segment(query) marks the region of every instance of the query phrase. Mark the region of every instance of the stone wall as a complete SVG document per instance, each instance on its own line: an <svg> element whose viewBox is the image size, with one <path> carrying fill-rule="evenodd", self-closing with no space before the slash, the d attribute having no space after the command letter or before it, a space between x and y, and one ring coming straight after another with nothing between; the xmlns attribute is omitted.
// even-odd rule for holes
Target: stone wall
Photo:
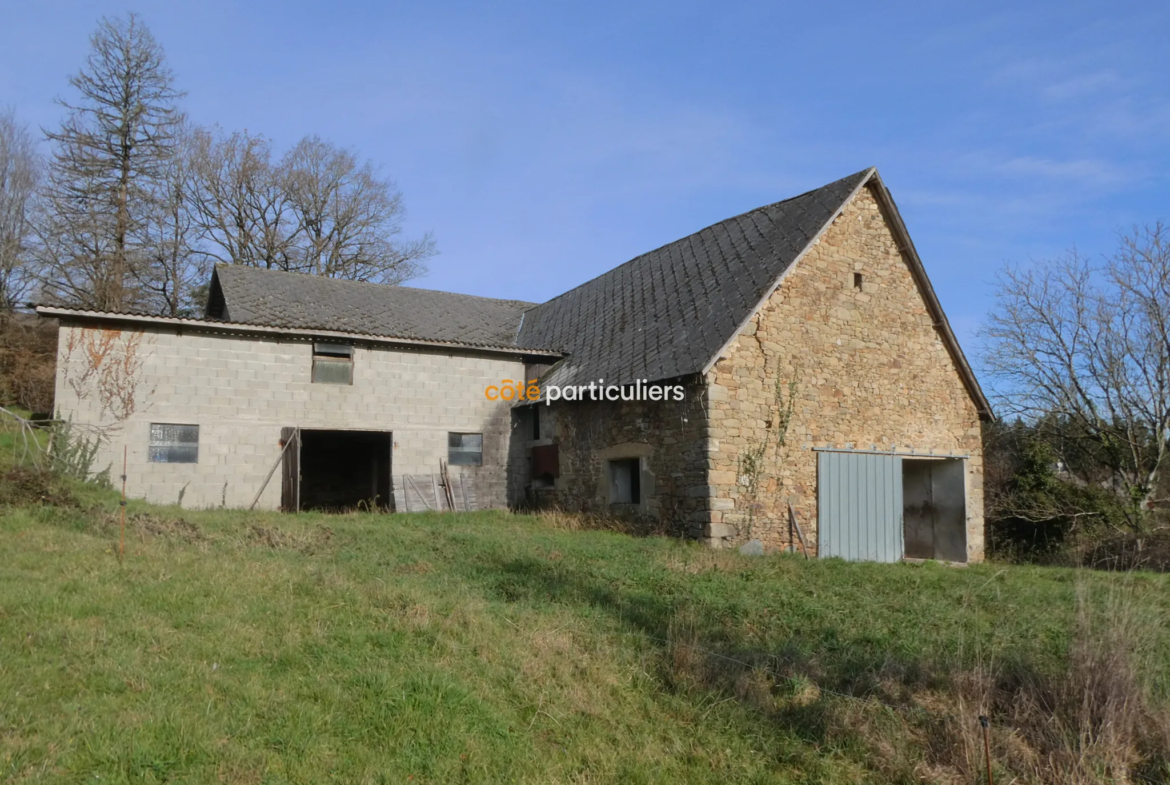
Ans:
<svg viewBox="0 0 1170 785"><path fill-rule="evenodd" d="M124 445L128 454L128 494L159 503L181 503L192 507L248 506L280 453L281 427L392 431L394 474L431 474L447 456L447 432L484 433L484 466L450 468L476 476L480 506L504 506L509 426L508 404L486 400L484 386L522 377L523 362L500 355L394 348L373 344L356 344L352 385L311 383L312 344L308 341L159 327L129 330L101 329L96 325L65 321L60 329L56 400L59 414L87 432L100 431L106 439L93 468L120 475ZM148 462L150 423L196 424L200 427L198 464L173 464ZM280 503L280 473L268 485L258 506L275 509Z"/></svg>
<svg viewBox="0 0 1170 785"><path fill-rule="evenodd" d="M718 547L756 538L776 548L789 546L786 503L792 501L811 547L816 539L817 448L830 447L925 453L932 451L967 455L968 525L968 559L980 560L983 552L982 460L979 416L873 194L864 188L787 276L779 288L708 374L710 409L710 454L707 481L712 487L711 509L705 530L709 543Z"/></svg>
<svg viewBox="0 0 1170 785"><path fill-rule="evenodd" d="M695 380L685 383L684 401L628 401L624 402L562 401L540 405L541 440L532 439L530 412L518 411L514 431L519 455L525 456L532 445L558 443L561 476L549 487L531 487L524 467L525 481L514 486L519 494L514 503L602 513L642 519L658 528L682 536L699 536L706 517L708 489L706 483L707 457L705 384ZM607 461L637 457L641 470L641 499L639 505L612 505L609 498Z"/></svg>

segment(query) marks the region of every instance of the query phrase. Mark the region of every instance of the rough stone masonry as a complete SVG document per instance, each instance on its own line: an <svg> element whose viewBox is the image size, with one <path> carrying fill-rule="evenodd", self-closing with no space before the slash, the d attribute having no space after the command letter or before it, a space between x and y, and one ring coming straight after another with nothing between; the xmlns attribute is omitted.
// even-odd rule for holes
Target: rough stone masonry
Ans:
<svg viewBox="0 0 1170 785"><path fill-rule="evenodd" d="M709 408L707 482L711 488L705 532L708 543L717 547L755 538L779 547L790 546L786 505L792 502L810 545L816 540L817 447L827 447L967 454L967 538L969 562L983 559L982 460L980 416L891 231L889 221L869 187L861 190L800 262L795 263L777 290L730 346L708 375ZM745 457L764 446L757 478L746 474Z"/></svg>
<svg viewBox="0 0 1170 785"><path fill-rule="evenodd" d="M540 504L652 519L658 529L701 539L712 547L731 547L755 538L776 550L793 546L786 506L791 502L811 551L817 547L817 448L869 449L910 454L955 453L967 455L967 560L979 561L983 553L981 420L977 407L931 314L873 191L861 189L804 256L791 266L777 289L731 342L707 374L685 379L687 399L681 403L557 403L542 412L546 439L526 444L556 443L560 445L561 477L537 495ZM637 506L617 507L608 503L605 469L607 460L641 458L643 497ZM513 433L527 433L527 426L516 425Z"/></svg>

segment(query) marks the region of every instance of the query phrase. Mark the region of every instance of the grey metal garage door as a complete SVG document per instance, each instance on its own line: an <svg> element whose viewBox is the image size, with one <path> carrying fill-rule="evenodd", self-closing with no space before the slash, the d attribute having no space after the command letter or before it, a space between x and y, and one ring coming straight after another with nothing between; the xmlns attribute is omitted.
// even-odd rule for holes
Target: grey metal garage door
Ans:
<svg viewBox="0 0 1170 785"><path fill-rule="evenodd" d="M902 519L903 501L902 462L899 456L846 452L820 452L818 458L818 556L823 557L838 557L849 560L896 562L902 558L904 545Z"/></svg>

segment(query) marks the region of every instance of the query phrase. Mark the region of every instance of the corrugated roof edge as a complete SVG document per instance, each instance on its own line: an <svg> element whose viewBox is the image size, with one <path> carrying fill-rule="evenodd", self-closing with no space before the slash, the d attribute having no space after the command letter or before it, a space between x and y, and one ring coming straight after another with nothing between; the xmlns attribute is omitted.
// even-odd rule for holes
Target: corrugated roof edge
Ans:
<svg viewBox="0 0 1170 785"><path fill-rule="evenodd" d="M131 312L109 312L59 306L37 305L36 310L37 314L44 317L72 317L89 320L122 323L141 323L191 327L215 331L308 337L336 337L381 344L456 349L504 354L515 356L564 357L564 353L556 350L497 345L442 341L361 333L302 328L283 328L257 324L182 317L168 317Z"/></svg>

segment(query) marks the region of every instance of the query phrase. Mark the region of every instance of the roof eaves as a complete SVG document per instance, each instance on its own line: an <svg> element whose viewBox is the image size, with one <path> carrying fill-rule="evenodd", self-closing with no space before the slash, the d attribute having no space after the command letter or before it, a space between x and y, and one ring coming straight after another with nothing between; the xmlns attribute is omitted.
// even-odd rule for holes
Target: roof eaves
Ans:
<svg viewBox="0 0 1170 785"><path fill-rule="evenodd" d="M345 338L392 345L421 346L501 353L517 356L539 356L560 358L565 355L562 351L543 348L524 348L513 346L422 339L406 337L321 329L283 327L243 322L232 322L182 317L167 317L134 313L98 311L62 306L37 305L36 310L37 314L44 317L73 317L82 319L123 323L154 324L196 328L226 332L283 335L303 337L324 337Z"/></svg>
<svg viewBox="0 0 1170 785"><path fill-rule="evenodd" d="M898 250L906 256L912 273L922 292L934 321L934 326L940 330L944 341L976 406L981 418L991 421L996 419L993 410L964 354L927 274L890 191L875 171L873 178L877 198L888 211L898 245Z"/></svg>

